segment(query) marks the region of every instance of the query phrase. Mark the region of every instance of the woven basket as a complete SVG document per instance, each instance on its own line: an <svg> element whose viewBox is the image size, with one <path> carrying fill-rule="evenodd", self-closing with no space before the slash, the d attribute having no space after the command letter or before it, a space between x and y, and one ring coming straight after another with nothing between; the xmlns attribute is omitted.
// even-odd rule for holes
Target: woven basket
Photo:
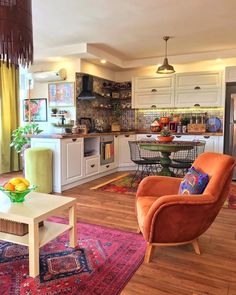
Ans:
<svg viewBox="0 0 236 295"><path fill-rule="evenodd" d="M0 232L3 232L16 235L18 236L22 236L28 233L28 225L26 224L12 221L3 219L0 219ZM39 223L39 227L43 226L43 221Z"/></svg>

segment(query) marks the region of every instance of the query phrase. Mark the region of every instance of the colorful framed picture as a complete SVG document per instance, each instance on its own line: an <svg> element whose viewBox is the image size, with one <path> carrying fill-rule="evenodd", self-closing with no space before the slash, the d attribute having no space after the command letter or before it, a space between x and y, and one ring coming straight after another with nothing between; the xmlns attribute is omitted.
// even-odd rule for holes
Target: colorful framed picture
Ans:
<svg viewBox="0 0 236 295"><path fill-rule="evenodd" d="M75 102L75 83L73 82L62 82L60 83L49 83L48 88L48 92L49 106L51 107L70 106L74 106Z"/></svg>
<svg viewBox="0 0 236 295"><path fill-rule="evenodd" d="M38 98L34 99L24 99L23 104L23 118L24 122L28 122L29 120L29 113L30 111L31 121L36 122L43 122L47 121L47 99L45 98Z"/></svg>

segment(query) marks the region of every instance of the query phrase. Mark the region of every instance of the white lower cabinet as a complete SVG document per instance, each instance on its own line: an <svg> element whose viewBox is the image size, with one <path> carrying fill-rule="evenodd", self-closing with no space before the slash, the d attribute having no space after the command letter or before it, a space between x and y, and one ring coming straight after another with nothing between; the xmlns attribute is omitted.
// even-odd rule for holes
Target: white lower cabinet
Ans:
<svg viewBox="0 0 236 295"><path fill-rule="evenodd" d="M130 154L129 141L135 141L136 139L136 135L119 135L118 139L119 141L118 149L119 157L119 167L135 167L135 164L132 162Z"/></svg>
<svg viewBox="0 0 236 295"><path fill-rule="evenodd" d="M83 177L83 139L79 138L72 138L70 139L63 139L61 142L61 146L62 176L62 185L68 184L79 180Z"/></svg>
<svg viewBox="0 0 236 295"><path fill-rule="evenodd" d="M198 140L205 141L206 145L205 146L205 152L211 152L222 153L223 151L223 136L214 136L202 135L204 136L198 135L175 135L175 139L173 140L185 141L189 141Z"/></svg>
<svg viewBox="0 0 236 295"><path fill-rule="evenodd" d="M98 156L93 156L95 157L91 157L85 158L85 172L86 176L89 176L95 174L99 172L100 161L100 157Z"/></svg>

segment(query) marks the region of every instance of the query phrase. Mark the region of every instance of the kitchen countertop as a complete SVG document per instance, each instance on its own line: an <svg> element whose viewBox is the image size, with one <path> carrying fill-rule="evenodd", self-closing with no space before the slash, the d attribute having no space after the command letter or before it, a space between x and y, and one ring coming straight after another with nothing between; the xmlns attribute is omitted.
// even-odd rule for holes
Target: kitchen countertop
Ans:
<svg viewBox="0 0 236 295"><path fill-rule="evenodd" d="M53 138L57 139L72 138L85 138L102 136L111 135L116 135L114 136L123 135L143 134L148 134L153 135L151 134L157 135L161 133L159 132L151 132L147 130L135 130L134 131L130 131L110 132L98 133L78 134L74 134L68 133L61 134L57 133L49 134L43 134L31 135L27 135L27 137L32 138ZM223 136L223 132L218 132L214 133L210 132L206 132L202 133L171 133L176 136L186 135L190 135L209 136Z"/></svg>

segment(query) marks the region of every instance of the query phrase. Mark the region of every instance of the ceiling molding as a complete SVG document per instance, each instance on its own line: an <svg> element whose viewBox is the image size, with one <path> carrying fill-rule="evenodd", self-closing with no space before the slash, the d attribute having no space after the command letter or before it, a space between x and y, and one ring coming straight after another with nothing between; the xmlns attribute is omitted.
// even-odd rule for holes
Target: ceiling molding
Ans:
<svg viewBox="0 0 236 295"><path fill-rule="evenodd" d="M78 43L79 44L68 45L64 46L45 49L36 50L36 54L37 58L36 62L43 61L47 61L58 58L83 58L88 60L92 60L97 59L97 60L104 59L109 63L116 66L121 69L128 69L144 67L162 64L164 57L158 57L128 60L123 60L119 57L106 51L96 47L96 44ZM197 62L207 60L211 60L219 58L229 58L236 57L236 48L232 49L207 52L202 52L172 56L168 54L168 57L170 64L181 64Z"/></svg>

